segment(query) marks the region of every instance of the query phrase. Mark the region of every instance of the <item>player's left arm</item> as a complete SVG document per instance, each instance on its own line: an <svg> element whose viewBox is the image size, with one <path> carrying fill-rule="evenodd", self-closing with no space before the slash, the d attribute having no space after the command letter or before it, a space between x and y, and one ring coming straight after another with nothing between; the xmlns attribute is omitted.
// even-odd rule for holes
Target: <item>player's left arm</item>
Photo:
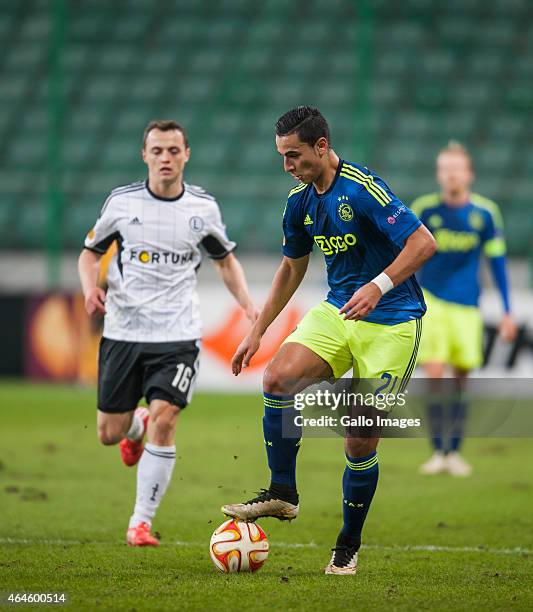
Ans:
<svg viewBox="0 0 533 612"><path fill-rule="evenodd" d="M406 239L404 247L393 262L383 271L390 279L394 287L402 283L415 273L426 261L432 257L436 250L436 243L434 238L430 231L423 225L421 225ZM370 284L376 284L373 280Z"/></svg>
<svg viewBox="0 0 533 612"><path fill-rule="evenodd" d="M358 289L340 311L345 315L345 319L358 320L365 317L374 310L383 295L406 280L418 270L436 252L436 243L431 233L420 221L416 215L393 194L385 183L376 177L372 177L372 182L358 192L358 207L362 214L387 238L402 249L393 262L367 284Z"/></svg>
<svg viewBox="0 0 533 612"><path fill-rule="evenodd" d="M200 243L215 266L224 283L237 302L253 325L259 314L250 296L243 268L233 253L237 245L228 238L218 205L214 200L205 219L204 236Z"/></svg>
<svg viewBox="0 0 533 612"><path fill-rule="evenodd" d="M504 314L499 325L499 333L502 339L507 342L511 342L515 339L517 332L517 326L511 313L507 271L506 258L504 254L497 256L488 256L492 274L495 283L499 290L504 308Z"/></svg>
<svg viewBox="0 0 533 612"><path fill-rule="evenodd" d="M255 306L250 296L243 268L237 258L231 252L221 259L213 259L216 268L222 280L239 305L243 308L247 317L251 323L255 322L259 314L258 310Z"/></svg>
<svg viewBox="0 0 533 612"><path fill-rule="evenodd" d="M345 314L345 319L358 320L367 316L377 305L383 294L400 284L416 272L426 261L432 257L436 249L436 243L431 233L424 225L420 225L406 240L403 249L389 266L373 280L357 290L349 301L339 311Z"/></svg>
<svg viewBox="0 0 533 612"><path fill-rule="evenodd" d="M495 283L500 293L504 310L504 314L499 326L499 333L502 339L508 342L512 342L515 338L517 334L517 326L511 313L509 285L508 278L506 256L506 247L503 230L503 221L499 210L495 203L491 203L494 209L487 213L487 222L482 232L483 248L485 254L489 261L492 275Z"/></svg>

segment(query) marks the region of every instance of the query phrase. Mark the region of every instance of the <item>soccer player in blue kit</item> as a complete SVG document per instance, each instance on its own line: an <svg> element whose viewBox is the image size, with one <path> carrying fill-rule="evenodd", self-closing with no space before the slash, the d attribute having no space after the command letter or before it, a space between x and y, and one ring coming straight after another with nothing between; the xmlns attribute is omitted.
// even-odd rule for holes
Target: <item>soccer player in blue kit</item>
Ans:
<svg viewBox="0 0 533 612"><path fill-rule="evenodd" d="M415 200L411 208L434 235L438 253L420 269L419 278L428 308L420 350L419 359L432 383L434 395L428 406L432 440L433 456L419 468L422 474L432 474L447 472L455 476L469 476L472 468L459 453L466 413L466 405L462 394L469 371L482 366L482 322L478 304L480 292L479 267L482 253L488 258L494 280L501 295L504 313L499 329L501 337L507 341L512 341L516 334L516 326L511 314L505 255L506 249L501 215L497 205L489 199L470 191L474 176L471 157L460 143L452 141L437 156L436 177L442 192L425 195ZM448 401L443 399L446 394L439 381L444 377L447 364L452 367L455 380L452 400Z"/></svg>
<svg viewBox="0 0 533 612"><path fill-rule="evenodd" d="M224 505L221 511L245 522L268 516L284 520L296 518L300 509L295 474L300 437L283 434L283 415L294 415L294 395L307 386L310 379L339 378L353 367L354 378L391 380L398 376L402 385L406 384L414 368L421 329L421 319L426 309L421 290L414 276L415 271L434 254L434 239L413 213L399 201L382 179L365 167L340 159L331 147L328 123L317 109L305 106L289 110L276 123L276 146L284 161L284 170L300 181L289 194L283 217L283 258L260 316L235 353L232 364L234 374L238 375L258 350L262 335L292 297L305 275L310 254L315 244L324 254L330 291L327 298L309 311L273 357L264 374L264 408L263 429L271 480L270 487L248 502ZM346 466L343 477L343 523L325 573L355 575L362 528L378 481L377 437L347 437L345 441Z"/></svg>

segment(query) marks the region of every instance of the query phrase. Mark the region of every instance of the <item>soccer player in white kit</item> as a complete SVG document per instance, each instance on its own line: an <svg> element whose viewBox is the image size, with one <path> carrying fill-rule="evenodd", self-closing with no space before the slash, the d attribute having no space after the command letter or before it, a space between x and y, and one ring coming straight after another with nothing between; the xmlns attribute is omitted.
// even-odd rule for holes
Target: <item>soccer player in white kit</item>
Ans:
<svg viewBox="0 0 533 612"><path fill-rule="evenodd" d="M251 322L257 318L257 311L250 297L242 267L232 252L237 244L228 239L216 200L201 188L183 183L183 174L190 152L185 129L174 121L153 121L145 128L142 157L148 168L148 179L114 189L106 199L97 222L86 238L78 266L87 314L104 316L104 328L99 354L97 427L100 441L105 445L120 444L122 459L129 467L138 463L136 501L127 532L127 543L132 546L158 546L158 541L151 533L151 524L171 477L175 461L175 431L177 415L189 403L197 373L201 325L196 287L196 274L201 262L200 245L214 262L222 279ZM97 285L99 260L114 240L118 249L109 268L107 294ZM150 408L135 408L143 395Z"/></svg>

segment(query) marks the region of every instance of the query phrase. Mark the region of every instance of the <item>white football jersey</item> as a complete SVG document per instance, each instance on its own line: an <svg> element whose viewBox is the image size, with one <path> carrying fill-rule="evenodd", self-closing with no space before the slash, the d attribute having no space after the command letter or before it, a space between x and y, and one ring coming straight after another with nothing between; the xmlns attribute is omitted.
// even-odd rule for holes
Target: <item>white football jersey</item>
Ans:
<svg viewBox="0 0 533 612"><path fill-rule="evenodd" d="M103 336L110 339L137 342L166 342L199 339L201 335L201 324L196 286L196 274L201 262L200 244L211 259L221 259L234 249L236 244L228 239L216 200L199 187L185 184L182 195L173 199L165 199L157 196L150 191L146 180L113 189L105 202L95 226L86 237L84 247L103 255L115 239L117 243L117 252L110 264L107 278L108 286Z"/></svg>

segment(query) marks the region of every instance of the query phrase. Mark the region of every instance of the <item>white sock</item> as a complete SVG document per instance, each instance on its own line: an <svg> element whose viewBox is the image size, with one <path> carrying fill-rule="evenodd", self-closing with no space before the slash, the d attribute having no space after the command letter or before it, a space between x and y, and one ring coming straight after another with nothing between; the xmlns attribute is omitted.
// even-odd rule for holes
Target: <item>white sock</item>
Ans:
<svg viewBox="0 0 533 612"><path fill-rule="evenodd" d="M129 524L130 528L144 521L150 525L162 498L165 493L171 478L175 462L175 446L157 446L146 442L137 470L137 491L135 508Z"/></svg>
<svg viewBox="0 0 533 612"><path fill-rule="evenodd" d="M142 436L144 432L144 424L142 418L138 414L134 414L130 427L126 434L126 438L133 441L139 440Z"/></svg>

